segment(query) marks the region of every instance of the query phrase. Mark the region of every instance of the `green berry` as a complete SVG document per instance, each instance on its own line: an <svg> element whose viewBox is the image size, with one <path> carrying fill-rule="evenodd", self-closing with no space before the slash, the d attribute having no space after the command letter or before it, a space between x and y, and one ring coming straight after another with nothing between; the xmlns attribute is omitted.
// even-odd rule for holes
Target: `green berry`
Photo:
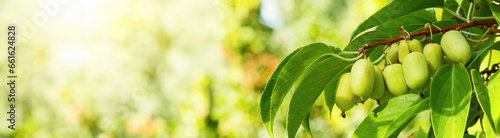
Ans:
<svg viewBox="0 0 500 138"><path fill-rule="evenodd" d="M370 98L377 100L381 98L384 94L385 88L385 83L383 77L382 71L378 66L374 66L375 75L374 82L373 90L370 96Z"/></svg>
<svg viewBox="0 0 500 138"><path fill-rule="evenodd" d="M351 109L358 101L359 99L360 98L354 95L353 95L351 87L350 73L344 73L339 80L337 90L336 88L335 102L338 108L341 109L342 112L344 112Z"/></svg>
<svg viewBox="0 0 500 138"><path fill-rule="evenodd" d="M391 93L395 96L406 94L410 91L409 90L406 84L403 72L402 65L400 64L394 64L387 66L383 71L384 80L387 87Z"/></svg>
<svg viewBox="0 0 500 138"><path fill-rule="evenodd" d="M444 53L450 58L453 63L458 63L460 62L464 64L464 65L470 60L471 56L471 50L470 46L463 35L459 32L455 30L451 30L451 31L446 32L443 36L441 40L441 46L443 50Z"/></svg>
<svg viewBox="0 0 500 138"><path fill-rule="evenodd" d="M398 58L401 63L405 56L409 54L409 44L408 40L402 40L400 43L398 50Z"/></svg>
<svg viewBox="0 0 500 138"><path fill-rule="evenodd" d="M365 99L369 97L372 92L374 84L375 73L373 65L371 62L365 59L361 59L357 61L356 61L352 67L351 72L351 88L354 95L358 96L364 100Z"/></svg>
<svg viewBox="0 0 500 138"><path fill-rule="evenodd" d="M429 68L426 60L424 54L423 54L419 52L413 52L409 54L403 60L402 70L403 69L404 76L406 83L410 89L417 91L419 91L423 89L427 84L429 80Z"/></svg>
<svg viewBox="0 0 500 138"><path fill-rule="evenodd" d="M426 45L423 50L423 53L427 62L429 68L429 72L432 77L436 71L443 65L443 59L442 50L439 44L434 43L430 43Z"/></svg>
<svg viewBox="0 0 500 138"><path fill-rule="evenodd" d="M393 63L394 64L398 62L398 52L399 44L397 43L395 43L391 45L387 51L387 56L386 60L386 64L390 64L387 61L390 61L390 63Z"/></svg>
<svg viewBox="0 0 500 138"><path fill-rule="evenodd" d="M409 47L412 52L422 52L422 46L419 40L415 39L411 39L413 40L408 40L409 42Z"/></svg>
<svg viewBox="0 0 500 138"><path fill-rule="evenodd" d="M400 43L400 44L398 52L398 56L401 63L403 63L402 59L403 60L410 52L422 52L422 47L421 43L417 40L415 39L411 39L413 40L402 40Z"/></svg>

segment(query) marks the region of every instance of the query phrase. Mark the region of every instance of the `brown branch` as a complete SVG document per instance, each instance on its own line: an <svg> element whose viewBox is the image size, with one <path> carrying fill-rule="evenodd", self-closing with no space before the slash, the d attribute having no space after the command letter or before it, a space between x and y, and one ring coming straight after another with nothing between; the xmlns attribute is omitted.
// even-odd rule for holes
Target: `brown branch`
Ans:
<svg viewBox="0 0 500 138"><path fill-rule="evenodd" d="M492 26L493 24L497 24L496 20L494 19L488 19L490 20L472 21L468 23L467 23L451 26L443 27L442 26L440 31L438 28L434 28L430 30L429 29L425 29L422 31L411 33L410 34L411 37L414 37L424 35L430 35L431 31L432 33L436 33L445 32L451 30L459 30L476 26ZM393 43L397 42L404 39L404 35L399 37L383 41L365 45L361 48L364 50L375 47L381 45L389 45Z"/></svg>
<svg viewBox="0 0 500 138"><path fill-rule="evenodd" d="M487 82L490 75L496 73L499 69L499 65L497 64L493 64L491 69L489 69L487 68L480 72L482 75L485 74L486 74L486 77L483 77L483 81L486 83Z"/></svg>

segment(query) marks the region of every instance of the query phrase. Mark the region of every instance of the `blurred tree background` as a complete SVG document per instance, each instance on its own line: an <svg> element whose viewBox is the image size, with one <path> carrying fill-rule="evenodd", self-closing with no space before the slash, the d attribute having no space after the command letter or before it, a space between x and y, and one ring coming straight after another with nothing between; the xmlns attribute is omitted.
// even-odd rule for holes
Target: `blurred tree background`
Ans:
<svg viewBox="0 0 500 138"><path fill-rule="evenodd" d="M345 46L356 26L390 1L386 0L320 0L316 1L296 0L155 0L142 1L92 0L83 1L61 0L11 0L0 2L0 27L4 28L0 36L0 42L6 43L6 29L8 25L15 24L19 28L17 72L19 76L16 103L16 131L7 130L8 121L0 121L0 134L4 136L29 137L212 137L269 137L260 119L259 106L261 92L268 78L282 59L295 49L315 42L320 42L341 48ZM340 110L336 108L330 117L322 97L311 111L311 130L316 137L349 137L369 111L377 104L373 100L350 111L346 119L340 118ZM275 136L286 137L285 116L288 106L283 106L276 117ZM413 123L402 135L408 135L414 132L428 129L429 124ZM5 77L7 72L7 60L0 60L0 74ZM8 111L8 100L0 100L0 112ZM1 48L0 57L7 58L7 48ZM298 137L310 137L300 128ZM8 90L7 85L0 85L0 90ZM7 94L1 94L1 99L6 99ZM423 122L428 122L428 117L422 117ZM47 3L53 3L47 11ZM282 104L287 105L290 97Z"/></svg>

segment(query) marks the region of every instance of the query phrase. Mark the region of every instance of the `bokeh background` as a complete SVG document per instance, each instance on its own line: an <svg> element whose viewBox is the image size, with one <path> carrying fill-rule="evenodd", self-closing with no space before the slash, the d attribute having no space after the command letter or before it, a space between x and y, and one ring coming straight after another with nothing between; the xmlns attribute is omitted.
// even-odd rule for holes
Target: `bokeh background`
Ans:
<svg viewBox="0 0 500 138"><path fill-rule="evenodd" d="M0 95L0 129L0 135L20 137L174 137L269 137L262 123L259 110L260 96L268 78L282 59L297 48L316 42L320 42L341 48L347 45L351 33L356 26L390 1L385 0L212 0L53 0L1 0L0 5L0 58L7 59L7 25L17 25L17 66L18 80L16 98L16 131L7 130L7 117L8 105L6 92ZM340 110L335 107L331 117L321 96L311 111L311 127L314 137L349 137L370 110L376 106L374 100L349 111L346 119L340 118ZM404 137L420 132L426 133L430 125L424 112L423 117L418 117L400 134ZM275 137L286 137L285 121L290 95L285 100L276 118ZM7 60L0 60L2 80L6 80L7 70ZM301 128L297 137L311 137ZM7 85L0 85L1 91L8 91Z"/></svg>

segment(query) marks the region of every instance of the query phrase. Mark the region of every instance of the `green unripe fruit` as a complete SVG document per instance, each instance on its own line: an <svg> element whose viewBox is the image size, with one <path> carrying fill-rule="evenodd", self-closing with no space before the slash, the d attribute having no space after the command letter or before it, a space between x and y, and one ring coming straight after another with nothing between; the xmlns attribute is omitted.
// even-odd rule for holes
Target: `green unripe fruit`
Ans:
<svg viewBox="0 0 500 138"><path fill-rule="evenodd" d="M409 44L409 47L412 52L422 52L422 46L419 40L415 39L411 39L413 40L408 40Z"/></svg>
<svg viewBox="0 0 500 138"><path fill-rule="evenodd" d="M451 61L451 59L447 56L443 56L443 62L444 64L453 65L453 61Z"/></svg>
<svg viewBox="0 0 500 138"><path fill-rule="evenodd" d="M439 44L434 43L430 43L426 45L423 50L423 53L427 62L429 68L429 72L432 77L437 70L438 69L443 65L443 59L442 50Z"/></svg>
<svg viewBox="0 0 500 138"><path fill-rule="evenodd" d="M410 91L409 90L406 84L403 72L402 65L400 64L393 64L388 66L383 70L383 72L384 80L386 85L390 92L391 93L395 96L406 94Z"/></svg>
<svg viewBox="0 0 500 138"><path fill-rule="evenodd" d="M375 75L374 82L373 90L370 96L370 98L377 100L381 98L384 94L385 87L385 83L383 77L382 71L378 66L374 66Z"/></svg>
<svg viewBox="0 0 500 138"><path fill-rule="evenodd" d="M458 63L460 62L464 64L464 65L470 60L471 56L471 51L470 46L463 35L459 32L455 30L451 30L451 31L446 32L443 36L441 40L441 46L443 50L444 53L450 58L453 63Z"/></svg>
<svg viewBox="0 0 500 138"><path fill-rule="evenodd" d="M405 56L409 54L409 44L408 40L402 40L399 45L398 52L398 57L401 63Z"/></svg>
<svg viewBox="0 0 500 138"><path fill-rule="evenodd" d="M386 60L386 64L390 64L387 61L390 61L390 63L394 63L392 64L397 63L398 57L398 52L399 44L397 43L395 43L391 45L387 51L386 55L387 54Z"/></svg>
<svg viewBox="0 0 500 138"><path fill-rule="evenodd" d="M422 89L426 86L429 79L429 68L426 60L424 54L423 54L419 52L413 52L409 54L403 60L402 70L403 69L404 76L406 83L410 89L417 91L423 90Z"/></svg>
<svg viewBox="0 0 500 138"><path fill-rule="evenodd" d="M422 52L422 47L421 43L417 40L415 39L411 39L413 40L403 40L400 42L400 46L398 52L399 55L398 56L401 63L403 63L403 61L404 57L410 53L410 51L413 52Z"/></svg>
<svg viewBox="0 0 500 138"><path fill-rule="evenodd" d="M335 102L338 108L341 109L342 112L344 112L351 109L357 102L359 98L352 94L351 86L350 73L344 73L339 80L338 85L336 91Z"/></svg>
<svg viewBox="0 0 500 138"><path fill-rule="evenodd" d="M388 89L386 86L384 94L382 97L381 99L380 97L379 103L382 104L386 102L394 97L395 97Z"/></svg>
<svg viewBox="0 0 500 138"><path fill-rule="evenodd" d="M374 84L375 71L374 70L373 64L369 61L365 59L360 59L353 64L351 71L351 88L354 95L358 96L364 100L365 99L369 97L372 92Z"/></svg>

